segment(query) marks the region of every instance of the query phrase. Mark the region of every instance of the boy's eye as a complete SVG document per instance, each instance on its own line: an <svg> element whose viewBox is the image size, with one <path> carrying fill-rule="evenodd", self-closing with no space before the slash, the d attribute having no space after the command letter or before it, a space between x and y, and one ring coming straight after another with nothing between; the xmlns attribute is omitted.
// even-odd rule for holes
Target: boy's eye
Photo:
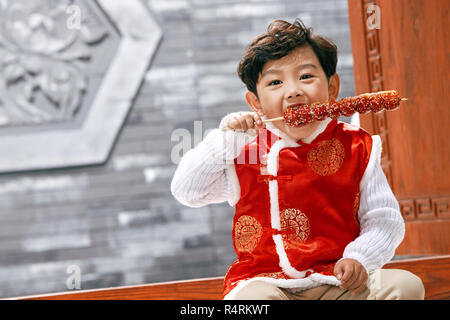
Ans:
<svg viewBox="0 0 450 320"><path fill-rule="evenodd" d="M302 75L300 78L300 80L305 80L313 77L313 76L309 74L304 74L306 75Z"/></svg>
<svg viewBox="0 0 450 320"><path fill-rule="evenodd" d="M280 80L274 80L270 82L269 85L270 86L274 85L278 85L282 83L281 82Z"/></svg>

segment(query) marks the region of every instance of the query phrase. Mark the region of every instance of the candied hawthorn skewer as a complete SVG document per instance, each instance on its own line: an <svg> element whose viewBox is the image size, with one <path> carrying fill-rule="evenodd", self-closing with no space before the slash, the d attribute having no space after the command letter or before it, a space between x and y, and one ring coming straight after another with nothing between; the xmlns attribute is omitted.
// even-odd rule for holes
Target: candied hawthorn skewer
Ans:
<svg viewBox="0 0 450 320"><path fill-rule="evenodd" d="M333 119L337 119L341 116L350 116L357 112L362 114L370 112L379 112L383 110L394 110L399 107L401 101L408 100L405 98L399 98L397 90L391 90L372 93L367 93L352 97L343 98L337 101L332 101L325 103L315 103L310 106L308 105L300 105L287 108L284 113L285 116L266 120L264 122L281 120L285 120L287 125L292 126L300 126L305 125L314 121L321 121L328 117Z"/></svg>

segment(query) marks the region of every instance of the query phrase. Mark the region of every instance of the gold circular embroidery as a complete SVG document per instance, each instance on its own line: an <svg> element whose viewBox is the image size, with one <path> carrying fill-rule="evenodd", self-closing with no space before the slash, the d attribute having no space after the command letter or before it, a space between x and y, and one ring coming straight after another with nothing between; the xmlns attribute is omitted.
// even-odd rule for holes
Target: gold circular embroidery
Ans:
<svg viewBox="0 0 450 320"><path fill-rule="evenodd" d="M319 143L318 146L310 150L307 155L307 160L309 165L314 172L320 175L325 176L333 174L338 171L342 164L345 156L345 151L343 145L338 139L334 138L331 140L326 140Z"/></svg>
<svg viewBox="0 0 450 320"><path fill-rule="evenodd" d="M235 224L234 227L235 245L238 251L242 252L246 252L250 253L255 249L261 238L262 234L262 227L260 223L254 218L248 215L242 215Z"/></svg>
<svg viewBox="0 0 450 320"><path fill-rule="evenodd" d="M308 217L298 209L292 209L284 209L280 214L281 218L281 226L282 236L284 240L284 246L288 249L298 244L304 243L308 238L310 234L310 226Z"/></svg>

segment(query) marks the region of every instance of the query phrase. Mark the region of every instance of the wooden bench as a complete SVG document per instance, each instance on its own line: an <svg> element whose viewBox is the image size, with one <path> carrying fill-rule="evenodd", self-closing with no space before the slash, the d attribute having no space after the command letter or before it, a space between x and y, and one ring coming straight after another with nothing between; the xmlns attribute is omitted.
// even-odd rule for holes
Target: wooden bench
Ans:
<svg viewBox="0 0 450 320"><path fill-rule="evenodd" d="M57 293L14 298L20 300L218 300L222 298L223 277L217 277L213 278L209 278L190 280L159 283L141 285L78 291ZM450 299L450 255L444 256L436 256L428 258L423 258L393 261L383 267L409 270L421 278L424 284L426 291L425 299Z"/></svg>

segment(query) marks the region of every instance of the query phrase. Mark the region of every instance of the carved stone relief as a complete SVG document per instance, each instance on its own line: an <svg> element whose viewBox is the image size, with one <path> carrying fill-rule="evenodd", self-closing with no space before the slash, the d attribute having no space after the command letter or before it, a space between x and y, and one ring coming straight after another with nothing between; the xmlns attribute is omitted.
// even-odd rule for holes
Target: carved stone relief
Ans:
<svg viewBox="0 0 450 320"><path fill-rule="evenodd" d="M148 9L140 0L101 0L97 1L67 0L0 0L0 150L5 156L0 157L0 172L6 172L96 164L105 161L144 75L153 54L161 37L161 31L152 18Z"/></svg>

